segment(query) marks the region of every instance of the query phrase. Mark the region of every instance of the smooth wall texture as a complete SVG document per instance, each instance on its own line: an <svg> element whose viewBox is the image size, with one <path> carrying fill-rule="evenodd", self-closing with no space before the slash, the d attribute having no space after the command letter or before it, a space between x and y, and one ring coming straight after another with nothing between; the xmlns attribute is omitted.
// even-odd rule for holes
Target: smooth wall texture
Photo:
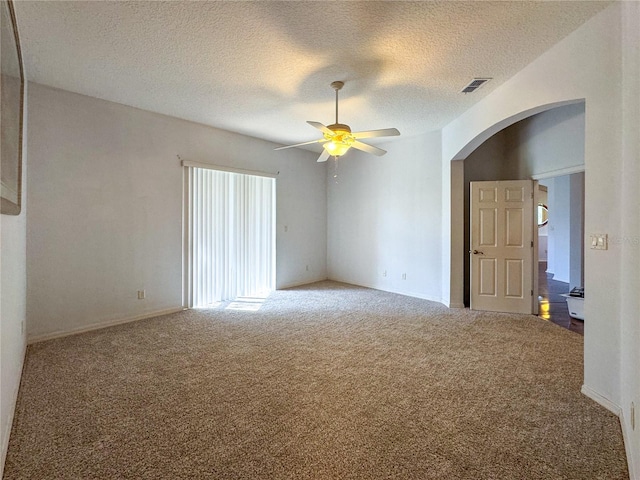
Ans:
<svg viewBox="0 0 640 480"><path fill-rule="evenodd" d="M539 262L548 262L548 224L538 228L538 258ZM538 198L538 202L548 206L548 192L546 186L543 186L542 181L539 185Z"/></svg>
<svg viewBox="0 0 640 480"><path fill-rule="evenodd" d="M546 227L547 231L547 267L546 272L549 273L554 274L555 256L555 237L552 232L548 223ZM542 180L541 183L546 186L547 190L546 194L547 200L547 205L550 205L552 201L555 205L554 190L555 177Z"/></svg>
<svg viewBox="0 0 640 480"><path fill-rule="evenodd" d="M640 208L640 2L625 2L621 7L622 39L625 46L622 51L622 130L623 134L621 171L622 177L622 188L619 194L622 198L622 220L621 236L612 238L613 248L622 250L622 269L619 287L622 301L621 310L622 321L621 336L621 367L620 374L621 396L621 417L631 476L634 480L640 478L640 297L640 218ZM635 407L635 430L631 426L632 414L631 410L632 403Z"/></svg>
<svg viewBox="0 0 640 480"><path fill-rule="evenodd" d="M583 166L585 157L585 105L582 101L578 103L559 107L532 116L519 122L508 128L508 135L506 139L505 154L507 161L518 168L515 173L517 179L524 179L544 173L548 176L556 172L560 177L569 168Z"/></svg>
<svg viewBox="0 0 640 480"><path fill-rule="evenodd" d="M316 155L298 148L276 153L272 143L93 98L34 84L31 88L31 103L29 148L32 153L28 197L31 208L28 222L27 263L28 286L27 297L28 338L32 340L95 327L182 307L183 172L178 155L183 159L255 171L277 173L277 287L326 279L326 166L315 163ZM146 290L146 300L137 300L137 290Z"/></svg>
<svg viewBox="0 0 640 480"><path fill-rule="evenodd" d="M377 157L355 151L338 160L337 171L333 160L329 160L328 179L328 270L330 279L437 301L442 300L441 277L441 199L440 138L439 131L420 136L404 138L381 146L389 151L384 157Z"/></svg>
<svg viewBox="0 0 640 480"><path fill-rule="evenodd" d="M570 183L570 176L562 176L549 179L546 183L548 187L549 223L548 225L549 233L548 241L549 257L547 272L554 275L554 280L569 283L570 273L571 227L570 204L571 200Z"/></svg>
<svg viewBox="0 0 640 480"><path fill-rule="evenodd" d="M616 3L591 19L443 129L443 162L449 162L464 153L466 147L490 135L494 126L517 120L551 106L585 101L585 166L586 170L585 201L585 231L620 235L622 207L628 199L622 197L623 167L621 153L622 66L620 57L629 49L637 51L637 46L621 37L622 3ZM625 280L621 276L621 248L611 248L607 251L585 250L585 316L593 320L585 323L585 392L613 409L621 403L620 354L621 323L634 320L621 317L621 306L626 301L619 293ZM463 260L453 256L456 250L451 248L451 264L444 267L454 272L454 264ZM640 30L640 21L635 15L630 23ZM462 290L462 278L459 283Z"/></svg>
<svg viewBox="0 0 640 480"><path fill-rule="evenodd" d="M585 243L584 224L584 189L585 179L584 172L569 175L570 183L570 225L569 278L570 288L577 287L582 287L584 284L584 247Z"/></svg>
<svg viewBox="0 0 640 480"><path fill-rule="evenodd" d="M26 346L26 292L27 288L26 269L26 256L27 200L25 192L27 191L27 143L28 131L25 127L23 131L22 211L19 216L0 215L0 450L0 479L3 471L17 395L19 387ZM27 124L28 114L28 89L25 85L25 100L24 123Z"/></svg>

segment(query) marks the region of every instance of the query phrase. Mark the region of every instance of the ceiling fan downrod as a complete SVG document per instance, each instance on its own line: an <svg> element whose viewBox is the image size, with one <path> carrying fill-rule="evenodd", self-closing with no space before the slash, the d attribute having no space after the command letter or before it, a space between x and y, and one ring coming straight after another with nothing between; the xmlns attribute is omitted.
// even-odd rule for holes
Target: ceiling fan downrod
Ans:
<svg viewBox="0 0 640 480"><path fill-rule="evenodd" d="M336 109L335 107L336 112L336 116L335 125L339 124L338 117L338 94L339 90L341 90L344 85L344 82L340 81L335 81L330 84L333 89L335 90L336 96Z"/></svg>

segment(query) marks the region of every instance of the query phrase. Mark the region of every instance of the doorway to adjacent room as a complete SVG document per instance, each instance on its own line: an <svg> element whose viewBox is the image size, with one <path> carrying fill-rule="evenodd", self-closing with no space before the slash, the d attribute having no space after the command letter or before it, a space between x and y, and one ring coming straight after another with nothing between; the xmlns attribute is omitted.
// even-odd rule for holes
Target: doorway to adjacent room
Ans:
<svg viewBox="0 0 640 480"><path fill-rule="evenodd" d="M571 312L568 307L566 295L574 288L582 288L584 284L584 172L578 172L573 174L539 179L538 202L538 273L538 289L539 317L583 335L584 327L584 320L580 319L581 314L575 306L581 306L582 299L571 299L573 306Z"/></svg>

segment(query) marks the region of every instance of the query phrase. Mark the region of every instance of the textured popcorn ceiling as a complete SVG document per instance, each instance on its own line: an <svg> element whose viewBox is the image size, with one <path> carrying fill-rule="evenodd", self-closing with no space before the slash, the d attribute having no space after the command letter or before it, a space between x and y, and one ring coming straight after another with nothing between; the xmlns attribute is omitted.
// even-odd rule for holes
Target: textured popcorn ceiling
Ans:
<svg viewBox="0 0 640 480"><path fill-rule="evenodd" d="M590 0L561 2L543 1L341 2L207 2L17 1L15 5L28 80L281 143L293 143L318 138L318 132L304 122L309 119L329 124L334 122L334 93L329 84L336 79L347 82L340 94L340 120L356 130L396 127L406 136L441 128L610 3ZM494 78L475 93L465 95L458 92L474 77Z"/></svg>

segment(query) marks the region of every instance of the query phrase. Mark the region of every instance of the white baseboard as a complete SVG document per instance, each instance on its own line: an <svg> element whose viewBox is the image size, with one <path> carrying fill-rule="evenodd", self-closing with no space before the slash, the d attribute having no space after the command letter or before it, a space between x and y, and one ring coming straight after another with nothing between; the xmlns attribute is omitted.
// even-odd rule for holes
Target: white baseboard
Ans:
<svg viewBox="0 0 640 480"><path fill-rule="evenodd" d="M442 298L423 294L410 291L404 291L382 288L382 286L368 283L354 283L350 281L344 280L337 280L329 278L328 280L334 281L347 284L386 292L431 301L438 303L445 304L443 305L448 306L443 300Z"/></svg>
<svg viewBox="0 0 640 480"><path fill-rule="evenodd" d="M620 418L622 412L620 406L613 402L607 398L601 395L589 387L583 384L581 389L581 393L593 400Z"/></svg>
<svg viewBox="0 0 640 480"><path fill-rule="evenodd" d="M409 291L400 291L396 292L392 292L392 293L396 293L402 295L408 296L438 303L442 303L442 298L439 296L435 296L422 294L417 292Z"/></svg>
<svg viewBox="0 0 640 480"><path fill-rule="evenodd" d="M629 430L630 426L626 419L623 409L618 405L607 398L601 395L586 385L583 385L581 389L582 393L614 414L618 417L620 422L630 478L632 480L640 480L640 466L635 464L635 460L634 453L631 448L632 444L632 436Z"/></svg>
<svg viewBox="0 0 640 480"><path fill-rule="evenodd" d="M410 291L392 290L384 289L377 287L367 287L374 289L405 296L411 297L443 304L442 298L428 295L425 295L418 293Z"/></svg>
<svg viewBox="0 0 640 480"><path fill-rule="evenodd" d="M328 278L326 277L322 277L314 279L309 279L302 281L284 284L282 285L277 285L276 290L281 290L291 288L299 287L301 286L319 282L328 280Z"/></svg>
<svg viewBox="0 0 640 480"><path fill-rule="evenodd" d="M98 322L67 330L30 336L28 338L27 343L30 344L63 337L87 332L100 329L118 325L174 313L185 310L185 307L180 306L158 311L151 312L134 316Z"/></svg>
<svg viewBox="0 0 640 480"><path fill-rule="evenodd" d="M464 307L466 306L462 303L452 303L448 305L449 308L462 309L466 308ZM441 303L445 304L445 306L447 306L446 302L442 301Z"/></svg>
<svg viewBox="0 0 640 480"><path fill-rule="evenodd" d="M22 375L20 375L20 379L14 387L11 398L11 403L8 414L5 431L3 432L1 449L0 454L0 479L3 478L4 467L9 444L9 441L13 423L20 385ZM26 343L24 346L21 357L20 373L24 366L24 361L26 354Z"/></svg>
<svg viewBox="0 0 640 480"><path fill-rule="evenodd" d="M619 417L621 425L624 445L625 445L626 456L630 479L633 480L640 480L640 472L638 469L640 467L635 465L635 461L634 454L631 448L632 436L630 430L630 426L626 419L625 415L623 410L621 410Z"/></svg>
<svg viewBox="0 0 640 480"><path fill-rule="evenodd" d="M367 283L357 283L347 280L328 278L329 277L315 280L306 281L302 283L281 285L277 286L277 290L292 288L317 282L327 280L350 285L397 294L411 297L418 298L443 304L451 308L464 308L464 305L449 306L442 298L422 294L410 291L402 291L383 288L379 285Z"/></svg>

